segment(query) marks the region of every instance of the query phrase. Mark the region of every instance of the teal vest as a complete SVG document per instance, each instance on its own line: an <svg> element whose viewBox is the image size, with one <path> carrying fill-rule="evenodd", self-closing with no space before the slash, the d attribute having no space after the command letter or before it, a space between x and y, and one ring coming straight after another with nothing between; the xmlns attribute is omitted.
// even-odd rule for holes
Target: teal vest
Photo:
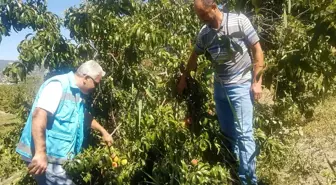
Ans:
<svg viewBox="0 0 336 185"><path fill-rule="evenodd" d="M32 136L32 115L42 91L46 85L53 81L57 81L62 84L63 92L59 105L53 116L48 116L48 118L45 135L46 141L46 152L48 159L48 163L63 164L66 160L70 160L81 151L82 147L86 147L90 131L91 123L85 119L84 115L86 110L84 101L81 97L80 89L75 84L73 71L67 74L55 76L49 79L42 84L37 94L27 121L24 128L19 142L17 146L16 151L25 158L31 159L34 154L34 142Z"/></svg>

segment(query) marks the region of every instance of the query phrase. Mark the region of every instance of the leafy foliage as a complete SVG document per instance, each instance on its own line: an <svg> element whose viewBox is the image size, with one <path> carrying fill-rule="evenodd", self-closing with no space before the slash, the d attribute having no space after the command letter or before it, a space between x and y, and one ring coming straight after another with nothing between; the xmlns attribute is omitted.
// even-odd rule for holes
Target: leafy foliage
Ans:
<svg viewBox="0 0 336 185"><path fill-rule="evenodd" d="M2 167L0 169L0 181L1 181L9 177L12 173L22 169L24 168L24 166L23 162L18 155L13 155L15 152L16 145L19 139L19 134L16 133L21 133L23 126L23 124L18 124L14 126L14 127L11 131L5 134L0 136L0 155L2 163Z"/></svg>
<svg viewBox="0 0 336 185"><path fill-rule="evenodd" d="M92 147L86 150L66 167L78 184L149 184L224 184L235 177L230 177L230 168L234 168L235 162L225 146L226 139L220 134L212 97L212 81L209 61L204 57L200 58L197 71L188 78L188 88L182 96L177 96L175 88L180 74L181 62L186 61L193 45L195 36L201 26L190 4L183 1L156 0L145 2L134 0L106 1L88 0L77 8L68 8L64 21L47 11L43 1L28 1L24 3L9 0L1 4L1 35L9 35L11 27L16 31L30 26L37 33L27 36L18 47L20 58L28 73L36 65L48 68L52 75L72 70L84 61L93 58L100 60L103 67L107 72L107 76L92 98L88 100L92 108L91 111L105 127L114 132L115 143L112 148L101 146L97 141L97 136L93 136ZM267 107L257 107L256 126L256 137L260 148L261 172L273 167L280 168L284 165L286 137L293 126L293 113L305 113L308 118L312 116L312 108L326 96L334 92L335 66L335 2L323 1L279 1L229 1L228 8L248 13L260 34L262 44L266 54L267 67L264 76L266 88L274 89L275 105ZM60 35L59 25L63 25L70 30L71 41ZM112 154L129 161L125 164L121 164L121 160L116 162ZM12 66L5 73L15 72L17 67Z"/></svg>
<svg viewBox="0 0 336 185"><path fill-rule="evenodd" d="M16 83L18 83L20 81L24 81L26 79L26 75L27 73L26 68L23 63L18 62L14 62L4 69L3 74L8 77L10 77L10 80Z"/></svg>
<svg viewBox="0 0 336 185"><path fill-rule="evenodd" d="M307 117L311 117L313 109L326 95L332 93L334 89L333 82L335 79L335 63L336 59L332 49L333 48L328 41L332 38L321 31L310 32L309 30L314 30L318 23L311 23L297 16L295 17L288 14L288 10L285 9L282 17L283 21L279 22L270 36L271 42L278 44L273 44L273 48L267 51L267 57L271 67L268 69L265 79L270 80L265 82L269 85L273 84L273 85L276 90L276 97L282 99L287 97L292 100L298 105L300 110L305 113ZM293 11L303 7L297 6L291 9ZM324 35L317 38L315 33Z"/></svg>

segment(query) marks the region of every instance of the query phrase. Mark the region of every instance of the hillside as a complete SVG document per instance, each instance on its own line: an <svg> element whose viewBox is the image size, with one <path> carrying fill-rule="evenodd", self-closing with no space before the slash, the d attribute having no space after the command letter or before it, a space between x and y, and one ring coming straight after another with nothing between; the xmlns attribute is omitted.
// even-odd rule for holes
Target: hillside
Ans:
<svg viewBox="0 0 336 185"><path fill-rule="evenodd" d="M2 71L9 63L16 62L13 60L1 60L0 58L0 70L2 73Z"/></svg>
<svg viewBox="0 0 336 185"><path fill-rule="evenodd" d="M9 64L11 63L16 61L12 60L0 60L0 82L3 82L4 80L4 74L3 76L2 72L8 64Z"/></svg>
<svg viewBox="0 0 336 185"><path fill-rule="evenodd" d="M3 76L2 72L8 64L15 62L17 61L11 60L1 60L0 58L0 82L4 82L5 78L4 80L4 74ZM35 68L31 73L30 71L29 76L34 76L43 77L45 70L46 69L41 69L37 67L35 67Z"/></svg>

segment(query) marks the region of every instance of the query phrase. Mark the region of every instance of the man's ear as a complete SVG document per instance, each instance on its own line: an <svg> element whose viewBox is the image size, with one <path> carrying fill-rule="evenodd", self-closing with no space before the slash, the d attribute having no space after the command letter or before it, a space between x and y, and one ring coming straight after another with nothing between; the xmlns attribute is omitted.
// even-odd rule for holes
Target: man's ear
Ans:
<svg viewBox="0 0 336 185"><path fill-rule="evenodd" d="M83 79L83 84L85 85L89 77L88 76L84 76Z"/></svg>

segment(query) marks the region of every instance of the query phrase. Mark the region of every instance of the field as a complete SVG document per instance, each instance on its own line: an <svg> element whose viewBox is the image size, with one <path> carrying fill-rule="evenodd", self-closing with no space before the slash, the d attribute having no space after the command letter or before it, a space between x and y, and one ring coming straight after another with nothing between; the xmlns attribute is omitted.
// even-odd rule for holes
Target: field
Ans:
<svg viewBox="0 0 336 185"><path fill-rule="evenodd" d="M1 127L0 131L0 135L2 135L10 131L13 127L13 125L17 124L19 122L15 115L14 115L1 111L0 114L0 123Z"/></svg>

